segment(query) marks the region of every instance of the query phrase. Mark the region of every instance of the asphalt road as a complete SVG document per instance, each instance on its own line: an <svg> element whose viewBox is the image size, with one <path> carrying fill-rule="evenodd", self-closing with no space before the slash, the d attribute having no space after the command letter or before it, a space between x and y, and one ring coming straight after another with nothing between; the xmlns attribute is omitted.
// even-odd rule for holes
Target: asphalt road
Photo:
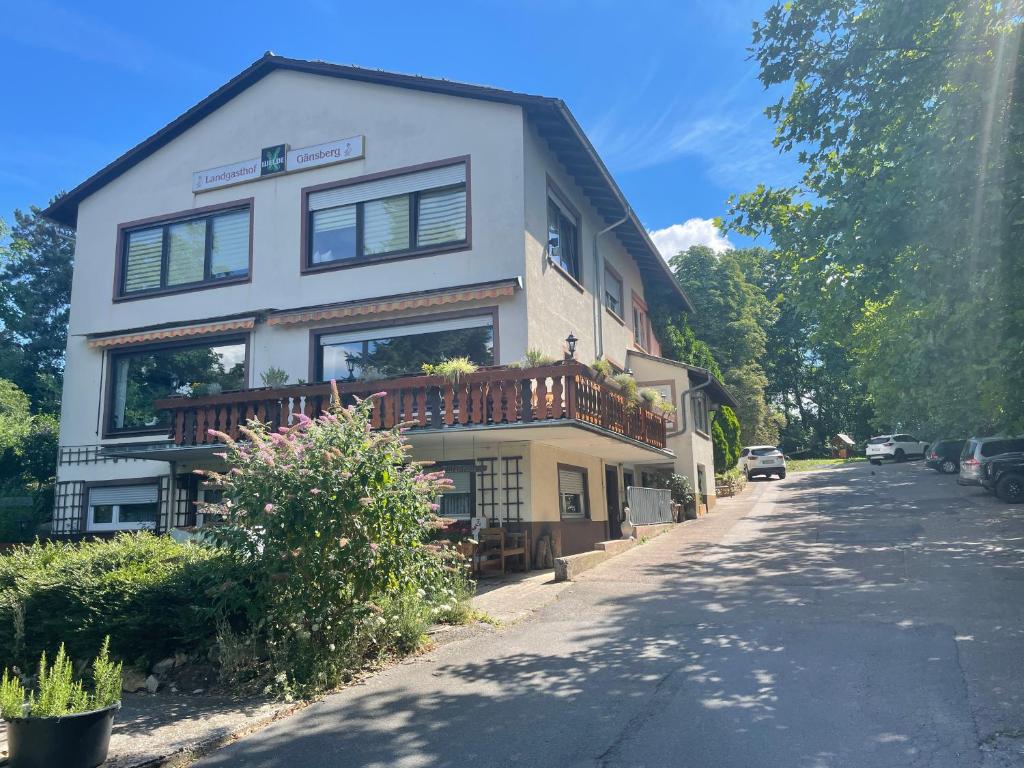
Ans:
<svg viewBox="0 0 1024 768"><path fill-rule="evenodd" d="M740 501L604 564L519 625L473 634L326 699L203 760L201 766L382 766L711 766L717 768L1024 766L1024 506L1011 507L915 464L857 465L752 483Z"/></svg>

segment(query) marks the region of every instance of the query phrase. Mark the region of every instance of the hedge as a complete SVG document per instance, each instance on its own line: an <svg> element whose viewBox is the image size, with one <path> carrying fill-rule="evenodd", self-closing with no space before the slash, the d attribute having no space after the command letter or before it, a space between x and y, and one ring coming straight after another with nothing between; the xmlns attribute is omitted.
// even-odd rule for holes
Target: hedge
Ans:
<svg viewBox="0 0 1024 768"><path fill-rule="evenodd" d="M123 533L112 539L78 543L38 543L19 547L0 557L0 666L31 664L45 650L52 654L63 641L71 658L78 660L91 658L109 634L112 654L142 667L176 652L206 652L216 639L217 620L209 594L244 583L245 578L226 553L195 544L178 543L168 537L144 533Z"/></svg>

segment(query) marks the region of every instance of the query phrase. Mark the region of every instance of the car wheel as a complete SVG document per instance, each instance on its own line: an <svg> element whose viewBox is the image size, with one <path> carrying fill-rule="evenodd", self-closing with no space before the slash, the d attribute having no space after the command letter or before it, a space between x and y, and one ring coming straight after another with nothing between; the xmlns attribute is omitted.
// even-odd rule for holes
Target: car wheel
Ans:
<svg viewBox="0 0 1024 768"><path fill-rule="evenodd" d="M947 474L956 474L959 470L958 462L951 459L945 459L940 463L939 468L940 473Z"/></svg>
<svg viewBox="0 0 1024 768"><path fill-rule="evenodd" d="M1000 479L996 487L996 492L999 498L1009 503L1019 503L1024 502L1024 475L1018 474L1009 474Z"/></svg>
<svg viewBox="0 0 1024 768"><path fill-rule="evenodd" d="M778 475L778 476L780 480L782 480L786 478L786 472L783 472Z"/></svg>
<svg viewBox="0 0 1024 768"><path fill-rule="evenodd" d="M879 459L870 459L869 461L871 465L872 465L876 466L881 464L881 460Z"/></svg>
<svg viewBox="0 0 1024 768"><path fill-rule="evenodd" d="M905 461L905 452L901 449L896 449L894 456L895 462L901 462Z"/></svg>

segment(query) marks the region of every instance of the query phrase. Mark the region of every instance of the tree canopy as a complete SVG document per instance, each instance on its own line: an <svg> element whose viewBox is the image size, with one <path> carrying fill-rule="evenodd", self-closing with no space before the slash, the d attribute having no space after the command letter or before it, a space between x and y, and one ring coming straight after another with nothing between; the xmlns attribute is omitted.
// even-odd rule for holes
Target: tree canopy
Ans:
<svg viewBox="0 0 1024 768"><path fill-rule="evenodd" d="M1017 90L1024 63L1019 50L1023 4L1018 1L793 0L775 3L754 27L753 50L764 86L783 88L786 94L767 111L777 127L775 143L781 151L795 154L805 170L799 184L785 189L762 185L732 200L727 225L747 235L770 234L789 280L799 331L809 328L822 360L835 359L828 374L862 382L866 394L858 410L878 429L922 430L931 435L1024 430L1024 263L1020 243L1024 241L1024 113ZM798 360L778 361L796 371Z"/></svg>

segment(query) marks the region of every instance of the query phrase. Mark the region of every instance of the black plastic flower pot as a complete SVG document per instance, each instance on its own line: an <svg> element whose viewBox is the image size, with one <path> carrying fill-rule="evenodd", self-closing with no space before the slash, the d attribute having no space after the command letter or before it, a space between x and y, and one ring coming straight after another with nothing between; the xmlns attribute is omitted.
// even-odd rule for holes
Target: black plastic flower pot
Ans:
<svg viewBox="0 0 1024 768"><path fill-rule="evenodd" d="M94 768L102 764L107 758L114 714L121 706L120 702L107 708L59 717L39 717L19 718L7 721L8 761L9 768Z"/></svg>

